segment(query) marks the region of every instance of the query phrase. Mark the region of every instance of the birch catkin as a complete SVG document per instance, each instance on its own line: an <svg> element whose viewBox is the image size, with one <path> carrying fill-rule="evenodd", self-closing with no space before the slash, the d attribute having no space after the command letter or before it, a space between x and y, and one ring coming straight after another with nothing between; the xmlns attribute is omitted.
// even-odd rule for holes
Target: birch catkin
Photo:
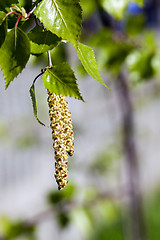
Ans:
<svg viewBox="0 0 160 240"><path fill-rule="evenodd" d="M68 109L68 102L66 101L66 97L57 95L58 94L52 93L51 94L48 90L48 101L49 107L50 125L52 129L52 137L54 141L53 147L55 151L55 177L58 185L58 189L60 190L64 188L67 184L68 183L67 179L68 167L67 168L68 162L68 155L72 156L74 152L74 145L73 141L74 139L73 128L70 111Z"/></svg>

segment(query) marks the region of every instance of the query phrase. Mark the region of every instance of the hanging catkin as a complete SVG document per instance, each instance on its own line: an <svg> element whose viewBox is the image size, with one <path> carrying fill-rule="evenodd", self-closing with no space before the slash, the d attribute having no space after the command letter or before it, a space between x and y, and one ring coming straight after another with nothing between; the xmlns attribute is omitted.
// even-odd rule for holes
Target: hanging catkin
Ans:
<svg viewBox="0 0 160 240"><path fill-rule="evenodd" d="M50 125L52 129L52 137L54 141L53 147L55 151L55 177L58 185L58 189L60 190L64 188L67 184L68 183L67 179L68 167L67 168L68 162L68 155L72 156L74 152L73 150L74 146L73 140L74 140L73 128L70 111L68 109L68 102L66 101L66 97L57 95L58 94L52 93L51 94L48 90L48 101L49 107Z"/></svg>

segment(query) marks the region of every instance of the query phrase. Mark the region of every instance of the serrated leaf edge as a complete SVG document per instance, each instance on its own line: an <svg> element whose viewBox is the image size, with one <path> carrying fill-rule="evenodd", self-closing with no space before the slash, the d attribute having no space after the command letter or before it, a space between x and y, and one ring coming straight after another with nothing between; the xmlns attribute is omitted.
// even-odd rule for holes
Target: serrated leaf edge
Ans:
<svg viewBox="0 0 160 240"><path fill-rule="evenodd" d="M83 55L77 43L75 46L77 51L78 50L79 51L85 63L88 65L86 60ZM100 81L95 78L95 80L96 80L104 86L109 90L112 91L110 89L102 80L100 76L100 75L99 73L99 77L101 80L102 81ZM93 79L93 75L92 77L91 75L86 69L84 65L85 70L89 73L89 74ZM90 47L89 47L93 52L94 53L93 49ZM88 66L90 70L91 73L92 71L89 66ZM96 61L95 55L94 58Z"/></svg>
<svg viewBox="0 0 160 240"><path fill-rule="evenodd" d="M52 72L49 70L54 69L54 65L52 68L45 70L47 71L52 75L53 75L54 78L58 80L56 81L58 81L64 86L66 86L66 84ZM65 96L73 97L79 100L83 100L81 101L85 102L82 96L78 87L77 81L74 82L76 82L76 87L77 87L79 92L80 98L68 95L68 94ZM70 69L72 72L75 77L74 71L71 69ZM65 65L67 63L61 63ZM76 80L76 76L75 79Z"/></svg>
<svg viewBox="0 0 160 240"><path fill-rule="evenodd" d="M20 72L7 84L5 84L5 90L6 90L12 81L16 78L17 78L20 73L22 73L22 71L23 71L28 61L27 61L25 65L21 71L21 72ZM16 28L14 29L15 33L15 49L16 47L16 43L17 29L24 33L25 33L22 29L18 28ZM6 81L6 76L3 72L1 65L0 67L2 71L2 73ZM27 34L25 34L28 39L29 43L30 41L28 37ZM6 42L4 41L2 45ZM5 40L7 36L8 35L6 35ZM29 58L28 59L29 61Z"/></svg>
<svg viewBox="0 0 160 240"><path fill-rule="evenodd" d="M54 5L62 19L63 22L69 34L73 40L74 41L70 41L73 46L74 46L76 45L78 41L80 36L81 30L79 32L76 36L76 39L72 34L69 29L63 17L61 12L60 12L56 3L55 0L52 0ZM81 12L81 20L82 18L82 8L80 4L80 0L79 3L76 5L79 5ZM68 40L67 41L69 40L65 39L60 35L56 34L60 39L61 37L64 41ZM43 17L36 17L42 22L44 22L42 18ZM50 30L50 29L45 26L48 31L50 31L55 34L55 33ZM80 28L81 29L82 27L82 23L81 21Z"/></svg>

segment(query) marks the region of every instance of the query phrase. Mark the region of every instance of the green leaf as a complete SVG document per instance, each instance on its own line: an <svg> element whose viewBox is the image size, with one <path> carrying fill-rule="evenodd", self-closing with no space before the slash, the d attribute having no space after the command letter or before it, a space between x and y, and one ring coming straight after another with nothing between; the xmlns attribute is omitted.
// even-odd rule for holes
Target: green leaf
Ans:
<svg viewBox="0 0 160 240"><path fill-rule="evenodd" d="M8 32L4 42L0 50L0 66L6 81L6 88L7 88L12 80L22 71L26 64L29 58L30 54L30 45L29 40L27 36L22 30L18 28L15 28Z"/></svg>
<svg viewBox="0 0 160 240"><path fill-rule="evenodd" d="M0 11L0 26L2 24L5 19L6 13L2 11Z"/></svg>
<svg viewBox="0 0 160 240"><path fill-rule="evenodd" d="M53 33L60 37L64 40L66 40L72 43L73 44L75 44L79 37L80 31L81 30L82 18L81 8L79 2L79 0L43 0L39 5L34 12L38 19L43 23L45 27Z"/></svg>
<svg viewBox="0 0 160 240"><path fill-rule="evenodd" d="M144 0L131 0L133 1L129 0L100 0L101 2L101 4L105 11L106 11L110 14L117 19L119 19L123 18L124 14L125 11L128 6L128 5L130 2L134 2L141 6L142 7L144 3Z"/></svg>
<svg viewBox="0 0 160 240"><path fill-rule="evenodd" d="M77 53L80 60L85 69L88 73L91 76L96 80L109 89L106 85L105 82L104 84L100 76L100 75L95 58L95 55L92 49L92 48L89 47L80 43L78 43L76 47Z"/></svg>
<svg viewBox="0 0 160 240"><path fill-rule="evenodd" d="M0 47L1 47L4 41L7 34L7 24L5 20L2 24L1 26L0 24Z"/></svg>
<svg viewBox="0 0 160 240"><path fill-rule="evenodd" d="M53 92L59 95L61 95L73 97L77 98L83 101L84 101L79 91L78 87L74 73L70 67L67 63L63 63L63 64L53 66L52 68L46 70L42 77L44 85L52 94Z"/></svg>
<svg viewBox="0 0 160 240"><path fill-rule="evenodd" d="M0 11L3 11L8 8L13 4L19 3L18 2L18 0L0 0Z"/></svg>
<svg viewBox="0 0 160 240"><path fill-rule="evenodd" d="M33 83L30 89L30 94L32 102L33 109L34 115L36 119L41 125L46 126L43 122L40 121L37 115L37 103L35 91L34 82Z"/></svg>
<svg viewBox="0 0 160 240"><path fill-rule="evenodd" d="M58 45L60 43L61 39L54 34L53 34L49 31L44 31L41 26L36 26L32 31L27 34L30 40L31 48L31 53L34 54L40 54L52 49Z"/></svg>

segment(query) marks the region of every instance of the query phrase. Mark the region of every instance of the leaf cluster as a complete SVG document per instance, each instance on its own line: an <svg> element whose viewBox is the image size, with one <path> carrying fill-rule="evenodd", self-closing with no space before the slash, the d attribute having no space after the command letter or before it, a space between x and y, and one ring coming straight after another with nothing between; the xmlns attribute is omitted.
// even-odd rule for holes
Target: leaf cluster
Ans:
<svg viewBox="0 0 160 240"><path fill-rule="evenodd" d="M0 29L1 33L0 38L0 66L6 81L6 89L11 82L18 76L26 66L31 54L38 56L55 48L63 42L70 42L76 50L80 60L86 71L94 78L105 86L100 76L96 62L93 50L89 47L79 42L82 25L82 9L79 0L44 0L38 1L24 0L14 0L10 1L0 1ZM52 92L66 96L74 97L78 99L83 100L78 87L77 80L73 71L69 65L65 62L52 66L48 66L44 68L43 81L45 88ZM36 115L36 107L35 94L32 87L31 89L35 115Z"/></svg>

